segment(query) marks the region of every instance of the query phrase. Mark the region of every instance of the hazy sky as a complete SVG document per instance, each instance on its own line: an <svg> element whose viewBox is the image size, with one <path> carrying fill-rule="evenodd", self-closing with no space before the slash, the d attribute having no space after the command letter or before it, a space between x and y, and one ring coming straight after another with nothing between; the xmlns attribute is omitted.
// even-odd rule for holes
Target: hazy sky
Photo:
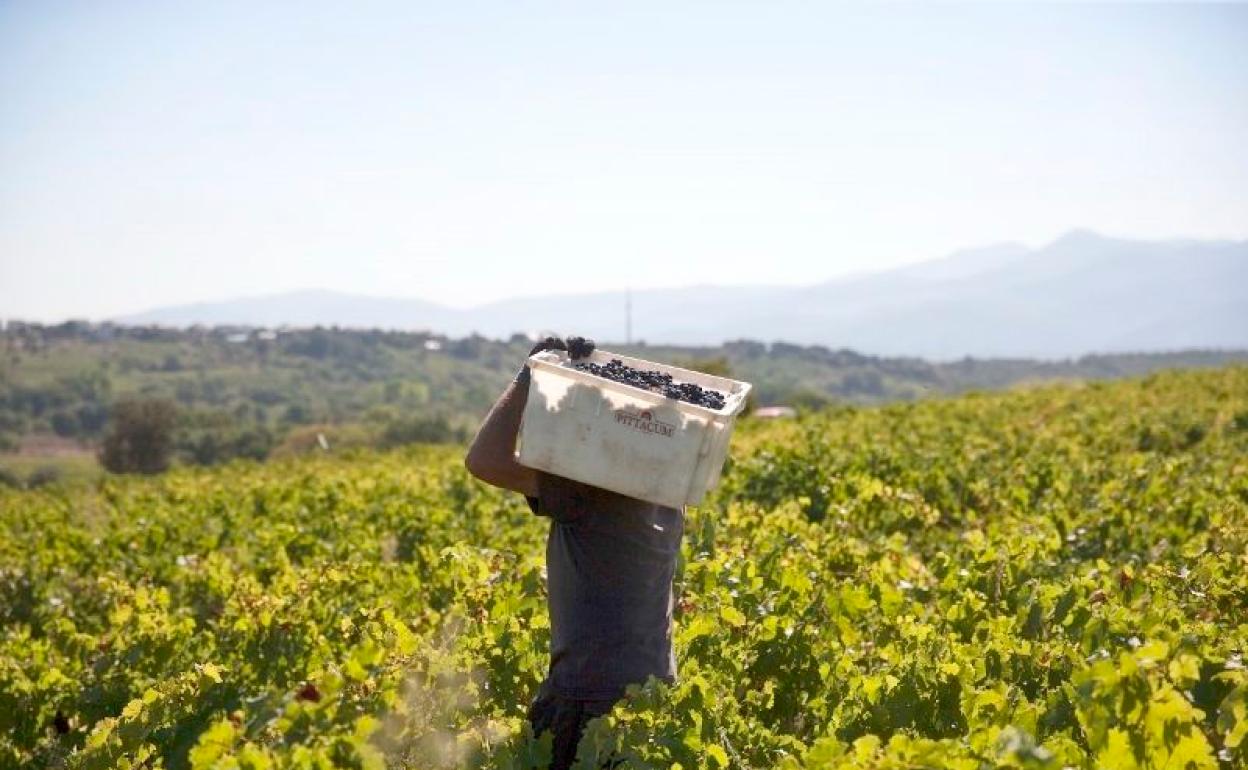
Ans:
<svg viewBox="0 0 1248 770"><path fill-rule="evenodd" d="M1004 240L1039 245L1078 225L1124 237L1248 237L1248 6L840 6L827 3L391 3L123 2L0 2L0 318L96 318L168 304L306 288L428 298L459 306L520 294L709 283L802 283L934 257L960 247Z"/></svg>

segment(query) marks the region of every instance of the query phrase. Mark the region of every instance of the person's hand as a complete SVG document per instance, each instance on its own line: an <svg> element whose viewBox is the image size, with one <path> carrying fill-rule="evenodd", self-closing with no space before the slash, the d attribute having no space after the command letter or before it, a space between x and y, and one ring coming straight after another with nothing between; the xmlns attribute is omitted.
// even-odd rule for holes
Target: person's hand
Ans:
<svg viewBox="0 0 1248 770"><path fill-rule="evenodd" d="M553 350L568 351L568 346L560 337L548 336L542 340L538 341L529 352L529 356L548 350Z"/></svg>
<svg viewBox="0 0 1248 770"><path fill-rule="evenodd" d="M595 344L593 340L581 337L568 337L566 343L566 348L571 358L574 360L587 357L592 354L595 349Z"/></svg>
<svg viewBox="0 0 1248 770"><path fill-rule="evenodd" d="M560 337L548 336L535 344L531 349L528 355L530 357L540 352L551 350L556 350L567 351L567 345ZM531 374L527 358L512 381L518 385L522 385L527 386L530 380Z"/></svg>
<svg viewBox="0 0 1248 770"><path fill-rule="evenodd" d="M578 336L568 337L566 341L558 337L550 336L536 343L530 351L529 356L548 350L558 350L568 352L570 357L575 360L588 357L595 349L595 344L593 340Z"/></svg>

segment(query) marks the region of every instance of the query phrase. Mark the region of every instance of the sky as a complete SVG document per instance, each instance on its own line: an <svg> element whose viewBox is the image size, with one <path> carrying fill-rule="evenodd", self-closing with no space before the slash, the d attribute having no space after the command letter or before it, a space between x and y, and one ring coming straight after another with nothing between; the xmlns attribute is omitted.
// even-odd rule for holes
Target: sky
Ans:
<svg viewBox="0 0 1248 770"><path fill-rule="evenodd" d="M0 2L0 319L100 319L159 306L313 288L432 300L460 308L512 296L703 284L803 284L935 258L960 248L1011 240L1038 247L1077 226L1124 238L1248 238L1248 5L885 5L810 3L273 2Z"/></svg>

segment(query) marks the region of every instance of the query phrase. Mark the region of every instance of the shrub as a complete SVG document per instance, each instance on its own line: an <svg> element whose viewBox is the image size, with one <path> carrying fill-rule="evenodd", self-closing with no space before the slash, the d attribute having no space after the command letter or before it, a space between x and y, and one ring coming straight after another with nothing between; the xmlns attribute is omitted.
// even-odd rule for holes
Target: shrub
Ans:
<svg viewBox="0 0 1248 770"><path fill-rule="evenodd" d="M31 472L27 479L26 486L32 489L37 488L58 482L63 478L63 474L60 468L50 465L43 465Z"/></svg>
<svg viewBox="0 0 1248 770"><path fill-rule="evenodd" d="M23 485L21 478L13 471L5 467L0 467L0 486L14 488L21 488Z"/></svg>
<svg viewBox="0 0 1248 770"><path fill-rule="evenodd" d="M154 474L162 472L168 468L174 447L174 432L177 416L176 406L167 399L126 399L114 406L110 419L110 429L103 442L99 457L101 463L109 472Z"/></svg>
<svg viewBox="0 0 1248 770"><path fill-rule="evenodd" d="M380 440L380 445L387 448L414 443L448 443L461 442L466 439L463 430L453 428L444 416L420 416L400 419L386 425L382 432Z"/></svg>

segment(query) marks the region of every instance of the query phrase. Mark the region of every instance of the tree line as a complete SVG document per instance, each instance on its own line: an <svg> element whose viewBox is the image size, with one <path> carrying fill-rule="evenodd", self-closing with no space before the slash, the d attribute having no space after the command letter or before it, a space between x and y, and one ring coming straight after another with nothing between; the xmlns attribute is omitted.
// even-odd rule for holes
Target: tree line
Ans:
<svg viewBox="0 0 1248 770"><path fill-rule="evenodd" d="M230 326L185 328L140 327L78 321L49 325L10 321L0 329L0 453L19 450L30 437L52 437L99 453L106 467L139 471L175 462L209 465L237 458L263 458L330 447L389 446L415 442L464 441L531 345L525 334L494 340L477 335L457 339L430 332L328 328L278 329ZM1091 356L1069 361L985 360L930 362L915 358L882 358L846 349L736 339L719 346L688 347L600 342L602 348L751 381L757 404L817 409L832 403L880 403L1057 378L1099 379L1142 374L1161 368L1212 366L1248 357L1244 351L1192 351L1163 354Z"/></svg>

